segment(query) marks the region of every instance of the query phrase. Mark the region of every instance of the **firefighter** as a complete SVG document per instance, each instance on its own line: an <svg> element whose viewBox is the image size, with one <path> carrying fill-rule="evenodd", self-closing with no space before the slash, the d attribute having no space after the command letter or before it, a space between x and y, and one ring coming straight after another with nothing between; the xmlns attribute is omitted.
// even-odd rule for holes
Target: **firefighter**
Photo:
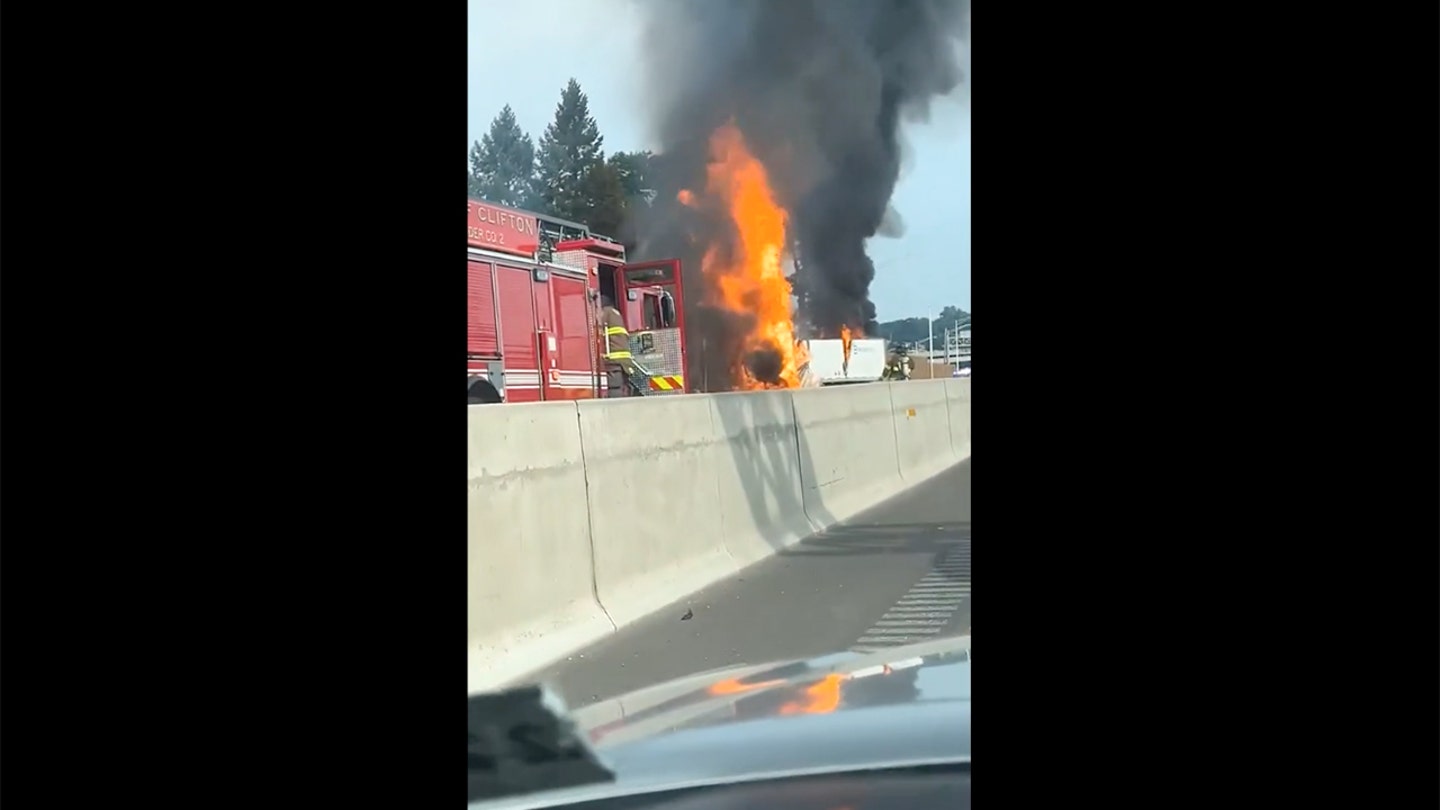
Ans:
<svg viewBox="0 0 1440 810"><path fill-rule="evenodd" d="M644 393L640 386L630 347L629 335L622 316L610 296L602 296L600 318L606 338L606 350L605 354L608 397L625 396L632 391L636 396Z"/></svg>
<svg viewBox="0 0 1440 810"><path fill-rule="evenodd" d="M906 380L910 378L912 368L910 359L908 355L908 347L904 344L898 344L888 359L883 378L887 380Z"/></svg>

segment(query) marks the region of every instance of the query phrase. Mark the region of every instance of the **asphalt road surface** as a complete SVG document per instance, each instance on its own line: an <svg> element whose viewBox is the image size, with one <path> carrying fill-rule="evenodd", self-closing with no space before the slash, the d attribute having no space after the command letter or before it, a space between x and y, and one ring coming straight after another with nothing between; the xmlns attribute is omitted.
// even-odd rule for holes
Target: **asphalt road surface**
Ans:
<svg viewBox="0 0 1440 810"><path fill-rule="evenodd" d="M539 679L555 685L572 709L670 680L725 667L815 656L849 649L869 650L970 632L970 463L969 459L917 487L691 596L688 600L651 615L540 673Z"/></svg>

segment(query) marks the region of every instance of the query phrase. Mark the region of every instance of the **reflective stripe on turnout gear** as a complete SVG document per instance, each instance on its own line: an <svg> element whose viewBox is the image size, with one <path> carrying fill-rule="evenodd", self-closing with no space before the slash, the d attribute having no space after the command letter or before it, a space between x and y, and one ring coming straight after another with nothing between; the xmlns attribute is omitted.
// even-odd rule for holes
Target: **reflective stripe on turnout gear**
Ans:
<svg viewBox="0 0 1440 810"><path fill-rule="evenodd" d="M607 339L617 336L621 336L628 346L628 331L623 327L607 327L605 331ZM629 359L633 357L632 353L628 350L616 351L613 350L608 352L603 356L607 359Z"/></svg>
<svg viewBox="0 0 1440 810"><path fill-rule="evenodd" d="M632 355L629 346L629 336L622 317L618 310L613 307L605 307L603 311L603 319L607 344L604 358L611 360L631 359Z"/></svg>

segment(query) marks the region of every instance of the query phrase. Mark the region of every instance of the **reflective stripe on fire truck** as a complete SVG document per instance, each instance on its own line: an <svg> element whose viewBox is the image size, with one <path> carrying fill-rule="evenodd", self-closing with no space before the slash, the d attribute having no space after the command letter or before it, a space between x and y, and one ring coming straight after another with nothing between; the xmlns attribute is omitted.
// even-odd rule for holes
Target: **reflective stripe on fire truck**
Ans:
<svg viewBox="0 0 1440 810"><path fill-rule="evenodd" d="M668 391L671 390L683 390L684 384L683 375L657 375L649 378L649 385L651 389Z"/></svg>
<svg viewBox="0 0 1440 810"><path fill-rule="evenodd" d="M582 388L591 388L595 381L592 372L585 370L556 369L551 372L552 386L558 373L558 383L559 387ZM506 387L534 389L540 387L540 374L533 368L512 368L504 369ZM488 369L467 369L468 377L489 380Z"/></svg>

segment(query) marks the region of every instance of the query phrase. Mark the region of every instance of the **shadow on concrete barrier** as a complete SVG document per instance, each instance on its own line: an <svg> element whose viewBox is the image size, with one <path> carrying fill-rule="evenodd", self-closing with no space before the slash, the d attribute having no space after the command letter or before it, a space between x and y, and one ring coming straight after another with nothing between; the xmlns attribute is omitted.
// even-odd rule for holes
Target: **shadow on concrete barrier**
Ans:
<svg viewBox="0 0 1440 810"><path fill-rule="evenodd" d="M886 504L884 519L874 519L863 513L832 527L800 544L781 551L781 555L799 557L822 557L860 555L929 553L933 555L932 568L953 554L963 545L968 550L971 526L971 459L966 459L949 467L954 475L928 482L925 486L909 488L892 504ZM928 499L933 503L933 490L926 492L928 487L942 487L945 493L944 518L937 519L936 506L922 506L913 501L906 503L913 493L922 502Z"/></svg>
<svg viewBox="0 0 1440 810"><path fill-rule="evenodd" d="M469 627L471 692L492 689L520 679L648 614L835 525L944 470L969 454L969 380L938 380L811 389L518 405L469 406Z"/></svg>
<svg viewBox="0 0 1440 810"><path fill-rule="evenodd" d="M812 523L821 527L840 522L898 492L904 486L900 476L891 403L890 384L867 384L832 388L797 389L791 392L801 462L800 475L804 508Z"/></svg>
<svg viewBox="0 0 1440 810"><path fill-rule="evenodd" d="M803 499L800 470L806 461L798 441L791 396L787 390L716 394L708 398L711 410L711 429L728 462L717 466L723 534L732 557L739 566L751 564L795 543L826 525L828 518L822 514L818 523L807 515Z"/></svg>
<svg viewBox="0 0 1440 810"><path fill-rule="evenodd" d="M471 691L524 674L531 659L556 658L615 629L595 598L585 472L575 403L547 403L523 406L470 406L467 423L468 466L467 517L467 613Z"/></svg>

